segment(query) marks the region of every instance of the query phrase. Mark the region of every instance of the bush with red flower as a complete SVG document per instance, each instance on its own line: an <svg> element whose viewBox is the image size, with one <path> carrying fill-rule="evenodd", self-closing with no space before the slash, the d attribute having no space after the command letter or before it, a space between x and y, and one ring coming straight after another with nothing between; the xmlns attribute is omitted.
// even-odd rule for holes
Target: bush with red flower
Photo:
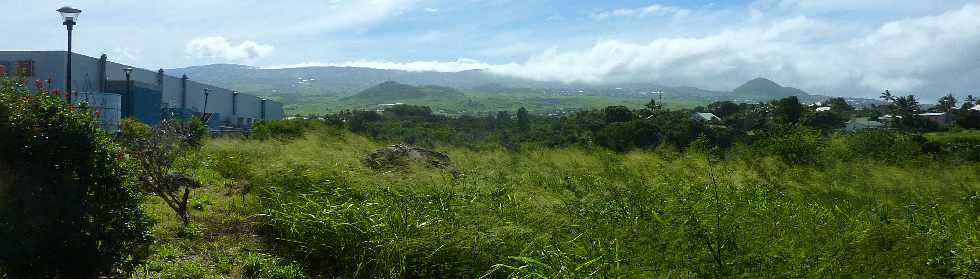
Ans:
<svg viewBox="0 0 980 279"><path fill-rule="evenodd" d="M115 277L117 272L129 270L136 264L148 244L151 221L144 213L140 205L140 193L134 185L133 162L118 160L119 148L114 145L109 135L97 127L95 119L87 108L69 109L61 98L46 94L31 94L24 86L5 79L0 79L0 243L0 278L4 273L11 278L95 278L101 276Z"/></svg>

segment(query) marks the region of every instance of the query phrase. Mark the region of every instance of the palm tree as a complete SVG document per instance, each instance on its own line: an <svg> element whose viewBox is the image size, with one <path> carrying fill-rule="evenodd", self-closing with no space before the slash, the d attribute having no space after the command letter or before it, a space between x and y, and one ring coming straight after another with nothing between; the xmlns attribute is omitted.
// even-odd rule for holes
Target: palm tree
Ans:
<svg viewBox="0 0 980 279"><path fill-rule="evenodd" d="M892 106L895 114L901 116L905 118L910 118L918 113L919 109L919 103L914 95L906 95L908 96L894 97L893 98Z"/></svg>
<svg viewBox="0 0 980 279"><path fill-rule="evenodd" d="M894 100L894 96L891 94L889 90L885 90L879 98L880 98L886 101L890 101L889 102Z"/></svg>
<svg viewBox="0 0 980 279"><path fill-rule="evenodd" d="M938 99L936 107L938 111L943 112L948 112L953 111L956 107L957 100L952 94L948 94Z"/></svg>

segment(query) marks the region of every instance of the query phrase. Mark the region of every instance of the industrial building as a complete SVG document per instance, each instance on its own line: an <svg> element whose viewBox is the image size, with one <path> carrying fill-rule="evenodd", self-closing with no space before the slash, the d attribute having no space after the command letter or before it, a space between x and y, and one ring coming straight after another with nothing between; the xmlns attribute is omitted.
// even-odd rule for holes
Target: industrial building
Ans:
<svg viewBox="0 0 980 279"><path fill-rule="evenodd" d="M120 118L132 117L151 125L157 124L165 117L199 117L207 120L206 124L212 132L235 131L248 131L254 122L260 120L278 120L283 118L282 105L277 102L219 87L194 81L186 76L176 77L168 75L162 70L155 71L133 67L128 85L125 70L131 66L108 61L106 55L96 58L72 53L72 90L78 93L72 99L73 103L86 102L98 112L100 124L109 131L117 131ZM0 77L5 76L12 79L41 80L51 89L65 89L67 51L0 51Z"/></svg>

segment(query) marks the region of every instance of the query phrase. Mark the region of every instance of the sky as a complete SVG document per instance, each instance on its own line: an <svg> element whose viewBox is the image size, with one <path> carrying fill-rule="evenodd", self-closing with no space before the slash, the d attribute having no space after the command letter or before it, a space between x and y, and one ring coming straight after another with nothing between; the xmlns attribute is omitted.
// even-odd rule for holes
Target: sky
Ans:
<svg viewBox="0 0 980 279"><path fill-rule="evenodd" d="M312 66L353 66L416 71L456 71L472 69L537 80L591 83L647 82L673 86L690 86L727 91L752 78L763 77L816 94L873 98L884 90L935 97L945 93L980 95L980 7L980 0L839 0L671 1L477 0L283 0L279 1L241 0L154 1L136 0L0 0L0 15L1 50L63 50L67 36L55 9L68 4L83 11L74 32L74 51L93 57L105 53L114 61L151 69L227 63L273 68Z"/></svg>

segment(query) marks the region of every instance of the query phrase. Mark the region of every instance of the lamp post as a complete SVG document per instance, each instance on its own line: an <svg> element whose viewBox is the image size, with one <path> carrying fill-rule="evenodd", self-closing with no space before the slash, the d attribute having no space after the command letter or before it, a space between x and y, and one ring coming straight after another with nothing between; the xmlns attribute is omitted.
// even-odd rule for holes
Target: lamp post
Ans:
<svg viewBox="0 0 980 279"><path fill-rule="evenodd" d="M126 113L127 117L131 115L133 110L135 110L133 106L134 102L133 101L133 96L131 82L131 75L134 68L128 67L122 70L125 72L126 80L126 109L127 109Z"/></svg>
<svg viewBox="0 0 980 279"><path fill-rule="evenodd" d="M66 26L68 33L68 50L67 54L66 77L66 90L68 103L71 103L71 96L72 92L71 85L72 80L71 75L72 71L71 66L72 46L72 31L78 17L82 11L68 6L65 6L57 10L60 14L63 20L63 25Z"/></svg>
<svg viewBox="0 0 980 279"><path fill-rule="evenodd" d="M203 89L204 97L204 107L202 110L202 114L205 113L206 113L206 111L208 100L209 93L210 89L206 88Z"/></svg>
<svg viewBox="0 0 980 279"><path fill-rule="evenodd" d="M204 108L202 109L201 118L202 121L205 126L208 127L208 123L210 122L210 115L207 114L206 111L209 93L210 89L206 88L203 89L204 97Z"/></svg>

